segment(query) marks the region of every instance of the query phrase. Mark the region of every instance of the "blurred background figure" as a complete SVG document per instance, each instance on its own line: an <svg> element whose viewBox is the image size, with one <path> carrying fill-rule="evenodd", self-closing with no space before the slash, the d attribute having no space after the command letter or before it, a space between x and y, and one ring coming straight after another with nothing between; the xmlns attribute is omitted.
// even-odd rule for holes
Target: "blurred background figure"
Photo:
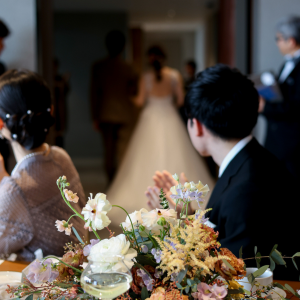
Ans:
<svg viewBox="0 0 300 300"><path fill-rule="evenodd" d="M147 53L148 63L150 68L141 77L139 85L139 93L135 100L136 105L143 107L140 117L130 142L125 156L114 180L107 193L108 198L112 204L120 205L128 211L138 210L145 206L144 193L146 187L152 185L152 177L156 170L170 170L171 174L183 172L190 178L196 182L200 179L213 188L214 182L210 175L205 163L193 147L188 135L187 131L178 114L177 108L183 105L184 97L184 90L182 77L178 71L165 65L166 55L163 49L158 46L153 46L148 49ZM125 212L115 209L110 212L110 218L112 221L110 228L115 232L122 232L119 223Z"/></svg>
<svg viewBox="0 0 300 300"><path fill-rule="evenodd" d="M191 59L185 63L184 86L185 92L187 92L189 86L195 79L197 66L195 61ZM184 106L183 106L179 108L179 110L180 114L185 125L187 124L187 119Z"/></svg>
<svg viewBox="0 0 300 300"><path fill-rule="evenodd" d="M4 23L4 22L0 20L0 56L1 54L1 53L5 47L4 40L10 33L8 28ZM0 77L6 70L6 68L4 64L0 61Z"/></svg>
<svg viewBox="0 0 300 300"><path fill-rule="evenodd" d="M271 103L261 98L260 110L266 117L268 121L268 126L265 147L282 161L293 175L299 178L300 160L300 121L299 117L300 109L300 16L289 16L279 21L276 28L276 42L279 50L285 58L285 62L281 68L277 78L283 97L283 101L279 103Z"/></svg>
<svg viewBox="0 0 300 300"><path fill-rule="evenodd" d="M112 180L124 154L134 126L136 117L136 110L132 101L132 97L137 93L137 77L131 66L123 60L122 55L126 42L124 34L120 31L114 30L107 34L105 41L109 56L103 60L96 62L92 67L91 90L91 108L94 128L102 134L104 144L105 168L109 182Z"/></svg>
<svg viewBox="0 0 300 300"><path fill-rule="evenodd" d="M70 76L68 73L64 74L59 74L59 61L56 57L53 62L54 87L54 105L55 127L55 145L64 148L64 138L65 132L67 128L68 118L67 111L67 97L70 90L69 81Z"/></svg>
<svg viewBox="0 0 300 300"><path fill-rule="evenodd" d="M194 82L196 74L197 66L196 62L192 59L190 60L188 60L185 65L185 90L187 91L188 88L191 83Z"/></svg>
<svg viewBox="0 0 300 300"><path fill-rule="evenodd" d="M8 162L9 152L9 147L8 143L6 139L0 135L0 155L1 153L3 157L6 170L8 170ZM1 60L1 53L5 47L4 41L6 37L10 34L10 32L8 28L4 23L4 22L0 20L0 58ZM6 70L6 66L0 61L0 77Z"/></svg>

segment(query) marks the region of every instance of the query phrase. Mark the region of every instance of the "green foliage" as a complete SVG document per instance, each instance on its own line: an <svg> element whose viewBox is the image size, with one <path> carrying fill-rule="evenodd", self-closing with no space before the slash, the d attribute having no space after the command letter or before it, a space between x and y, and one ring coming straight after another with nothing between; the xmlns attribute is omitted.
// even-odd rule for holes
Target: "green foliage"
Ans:
<svg viewBox="0 0 300 300"><path fill-rule="evenodd" d="M270 267L271 271L275 271L274 270L276 266L276 265L273 259L270 257Z"/></svg>
<svg viewBox="0 0 300 300"><path fill-rule="evenodd" d="M180 283L181 283L183 279L186 275L188 270L188 266L186 266L185 269L180 271L176 279L177 282Z"/></svg>
<svg viewBox="0 0 300 300"><path fill-rule="evenodd" d="M253 273L254 278L256 278L260 276L265 273L265 272L269 267L269 265L264 265L266 266L263 266Z"/></svg>
<svg viewBox="0 0 300 300"><path fill-rule="evenodd" d="M300 252L298 252L294 254L292 258L292 261L296 269L299 270L295 260L294 258L296 257L300 257Z"/></svg>
<svg viewBox="0 0 300 300"><path fill-rule="evenodd" d="M235 271L235 270L227 260L223 259L222 260L223 262L226 266Z"/></svg>
<svg viewBox="0 0 300 300"><path fill-rule="evenodd" d="M162 187L160 191L160 197L159 195L160 200L160 204L164 209L168 209L169 208L169 204L165 196L165 192L164 194Z"/></svg>
<svg viewBox="0 0 300 300"><path fill-rule="evenodd" d="M139 253L136 258L135 258L137 262L141 265L149 265L155 268L158 264L149 257L153 257L152 256Z"/></svg>
<svg viewBox="0 0 300 300"><path fill-rule="evenodd" d="M73 287L73 284L61 283L56 283L58 284L54 284L60 287L65 289Z"/></svg>
<svg viewBox="0 0 300 300"><path fill-rule="evenodd" d="M250 284L253 286L255 281L255 276L254 278L253 274L249 274L247 277Z"/></svg>
<svg viewBox="0 0 300 300"><path fill-rule="evenodd" d="M296 292L295 291L290 285L286 284L285 283L284 289L289 291L290 292L295 296L298 298L300 298L300 295Z"/></svg>
<svg viewBox="0 0 300 300"><path fill-rule="evenodd" d="M257 252L257 245L256 247L255 245L254 250L255 256Z"/></svg>
<svg viewBox="0 0 300 300"><path fill-rule="evenodd" d="M24 299L26 300L33 300L33 294L29 295L29 296Z"/></svg>
<svg viewBox="0 0 300 300"><path fill-rule="evenodd" d="M271 252L270 256L274 261L276 264L281 265L286 265L286 263L283 258L280 252L276 249L273 249L275 250Z"/></svg>
<svg viewBox="0 0 300 300"><path fill-rule="evenodd" d="M259 269L260 267L261 257L260 259L261 255L260 253L257 253L255 257L256 261L257 268Z"/></svg>
<svg viewBox="0 0 300 300"><path fill-rule="evenodd" d="M275 243L274 248L273 246L271 253L270 251L270 256L274 250L277 249L278 245L276 244Z"/></svg>
<svg viewBox="0 0 300 300"><path fill-rule="evenodd" d="M279 288L284 290L284 286L283 286L280 284L276 282L272 283L275 284L273 285Z"/></svg>
<svg viewBox="0 0 300 300"><path fill-rule="evenodd" d="M182 289L183 288L180 283L176 282L176 287L177 285L178 289Z"/></svg>
<svg viewBox="0 0 300 300"><path fill-rule="evenodd" d="M242 258L242 254L243 256L242 250L243 246L242 245L239 251L239 258L243 259Z"/></svg>
<svg viewBox="0 0 300 300"><path fill-rule="evenodd" d="M150 297L149 296L149 295L146 287L143 287L141 293L141 299L144 300Z"/></svg>

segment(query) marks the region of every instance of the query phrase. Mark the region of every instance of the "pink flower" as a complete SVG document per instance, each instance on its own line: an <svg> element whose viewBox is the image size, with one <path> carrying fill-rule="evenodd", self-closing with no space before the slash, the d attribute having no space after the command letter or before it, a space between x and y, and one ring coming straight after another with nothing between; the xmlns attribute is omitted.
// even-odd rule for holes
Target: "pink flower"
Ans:
<svg viewBox="0 0 300 300"><path fill-rule="evenodd" d="M67 200L71 202L77 203L79 199L79 196L78 198L77 193L73 193L71 190L65 189L64 188L64 193Z"/></svg>
<svg viewBox="0 0 300 300"><path fill-rule="evenodd" d="M70 299L76 299L77 297L77 287L73 287L69 289L66 291L65 297L66 296L67 296L69 300Z"/></svg>
<svg viewBox="0 0 300 300"><path fill-rule="evenodd" d="M217 300L218 299L222 299L226 297L224 296L226 296L228 292L226 288L223 286L218 286L216 283L212 288L213 293Z"/></svg>
<svg viewBox="0 0 300 300"><path fill-rule="evenodd" d="M224 298L227 294L227 291L225 287L220 287L215 284L214 286L210 286L207 284L202 282L198 284L197 287L198 292L192 293L192 297L193 295L194 299L203 300L210 300L208 299L216 300L220 300Z"/></svg>
<svg viewBox="0 0 300 300"><path fill-rule="evenodd" d="M66 236L71 234L71 230L72 224L68 224L65 220L59 221L58 219L55 223L55 225L57 228L59 232L61 232L65 231Z"/></svg>

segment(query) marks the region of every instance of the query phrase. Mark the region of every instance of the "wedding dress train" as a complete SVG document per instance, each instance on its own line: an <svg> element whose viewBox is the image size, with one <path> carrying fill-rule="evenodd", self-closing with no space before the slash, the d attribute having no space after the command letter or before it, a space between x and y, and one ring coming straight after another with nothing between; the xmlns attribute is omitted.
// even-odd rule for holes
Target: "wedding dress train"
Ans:
<svg viewBox="0 0 300 300"><path fill-rule="evenodd" d="M186 129L173 103L173 96L160 97L148 96L147 102L141 114L137 125L130 142L124 158L115 178L112 183L107 192L107 199L114 205L119 205L126 209L129 214L144 207L147 209L145 192L148 186L154 185L152 178L156 171L168 170L171 174L184 172L189 181L193 181L198 182L200 179L204 184L208 184L211 190L214 188L214 182L202 157L197 153L192 144ZM112 222L110 228L118 233L121 232L120 223L125 221L126 215L120 208L114 208L107 214ZM206 198L206 202L208 200L210 193Z"/></svg>

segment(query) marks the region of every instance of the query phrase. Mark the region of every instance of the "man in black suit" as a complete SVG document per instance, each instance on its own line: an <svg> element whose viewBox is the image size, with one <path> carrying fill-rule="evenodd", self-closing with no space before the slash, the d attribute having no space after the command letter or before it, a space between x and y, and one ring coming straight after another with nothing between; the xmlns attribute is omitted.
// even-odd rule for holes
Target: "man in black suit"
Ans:
<svg viewBox="0 0 300 300"><path fill-rule="evenodd" d="M0 136L0 153L2 154L5 164L6 170L8 169L8 165L9 147L8 143L5 139L1 138L1 134ZM5 24L0 20L0 55L4 48L4 40L9 34L10 33L9 30ZM0 62L0 77L6 70L6 68L4 64Z"/></svg>
<svg viewBox="0 0 300 300"><path fill-rule="evenodd" d="M281 20L277 25L276 43L280 51L284 56L286 61L279 72L278 80L283 96L283 102L279 103L273 103L267 102L261 99L259 111L265 115L268 121L268 126L265 147L286 165L290 172L300 180L300 120L299 116L300 110L300 17L292 16Z"/></svg>
<svg viewBox="0 0 300 300"><path fill-rule="evenodd" d="M213 208L208 214L209 220L215 226L214 230L219 232L219 240L222 246L229 249L238 257L240 249L243 245L243 258L249 258L254 256L254 247L257 246L261 255L269 255L274 245L279 244L278 249L285 255L291 255L298 251L296 241L292 234L296 227L297 217L296 207L299 196L293 193L296 185L291 175L278 159L260 145L251 134L252 130L256 123L258 115L259 97L253 83L239 72L224 65L216 65L198 74L197 78L188 91L185 101L188 118L188 130L192 142L197 151L203 156L211 156L219 167L219 178L210 198L207 208ZM148 188L146 194L148 198L148 205L152 208L159 206L158 195L161 186L167 193L171 186L176 184L170 174L165 171L163 173L157 172L154 177L156 187ZM169 198L170 205L175 206L173 201ZM289 219L289 225L282 223ZM254 263L249 260L248 266ZM286 274L279 273L287 278ZM189 214L193 213L190 208Z"/></svg>

